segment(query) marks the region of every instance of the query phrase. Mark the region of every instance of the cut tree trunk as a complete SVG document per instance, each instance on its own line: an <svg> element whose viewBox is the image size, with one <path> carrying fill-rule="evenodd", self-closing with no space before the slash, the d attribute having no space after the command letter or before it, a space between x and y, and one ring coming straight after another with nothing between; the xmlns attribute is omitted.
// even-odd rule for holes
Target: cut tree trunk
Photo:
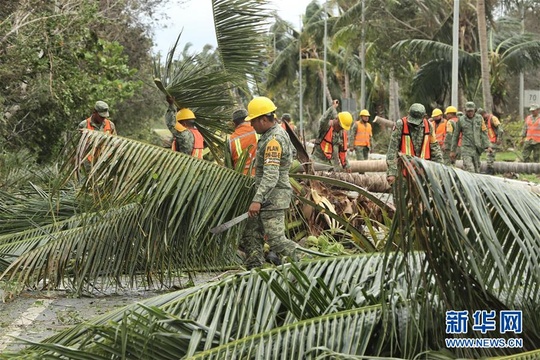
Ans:
<svg viewBox="0 0 540 360"><path fill-rule="evenodd" d="M540 163L507 162L494 162L494 171L498 174L518 173L529 174L540 174ZM386 160L373 160L357 161L353 160L349 162L352 172L357 172L361 173L370 172L386 172L387 168ZM487 170L487 163L483 160L481 163L481 171L484 172ZM463 167L463 162L459 159L456 163L456 167L462 169ZM316 171L317 167L315 167Z"/></svg>

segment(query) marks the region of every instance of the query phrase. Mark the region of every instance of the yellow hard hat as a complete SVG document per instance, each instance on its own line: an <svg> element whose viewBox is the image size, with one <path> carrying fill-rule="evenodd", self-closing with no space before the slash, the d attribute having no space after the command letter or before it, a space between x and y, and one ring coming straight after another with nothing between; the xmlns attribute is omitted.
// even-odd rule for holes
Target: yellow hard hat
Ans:
<svg viewBox="0 0 540 360"><path fill-rule="evenodd" d="M260 116L273 113L277 108L273 102L269 98L260 96L262 97L256 97L250 101L247 108L248 112L248 115L245 120L250 121Z"/></svg>
<svg viewBox="0 0 540 360"><path fill-rule="evenodd" d="M341 126L344 130L350 130L350 128L353 122L353 118L351 114L350 113L345 111L346 112L340 112L338 115L339 122Z"/></svg>
<svg viewBox="0 0 540 360"><path fill-rule="evenodd" d="M192 120L196 119L195 115L190 109L186 108L183 108L179 110L176 115L176 119L177 121Z"/></svg>
<svg viewBox="0 0 540 360"><path fill-rule="evenodd" d="M457 108L453 106L448 106L445 111L445 114L453 113L457 113Z"/></svg>
<svg viewBox="0 0 540 360"><path fill-rule="evenodd" d="M432 111L432 115L430 116L434 117L439 116L443 114L441 110L437 108L436 108Z"/></svg>
<svg viewBox="0 0 540 360"><path fill-rule="evenodd" d="M368 110L367 109L363 109L359 114L361 116L370 116L370 114Z"/></svg>

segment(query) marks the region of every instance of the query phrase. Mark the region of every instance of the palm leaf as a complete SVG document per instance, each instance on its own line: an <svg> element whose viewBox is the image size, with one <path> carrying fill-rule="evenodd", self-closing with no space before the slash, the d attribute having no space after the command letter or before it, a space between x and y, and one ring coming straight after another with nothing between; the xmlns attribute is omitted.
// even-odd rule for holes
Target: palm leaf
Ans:
<svg viewBox="0 0 540 360"><path fill-rule="evenodd" d="M396 276L393 283L384 283L383 279L388 270L382 254L373 254L324 259L298 263L298 270L288 271L286 267L246 273L227 278L218 283L211 283L146 300L141 303L148 307L157 306L172 317L177 317L198 325L198 329L189 334L190 342L182 347L182 352L175 352L176 359L184 354L195 354L202 349L210 349L218 345L225 345L233 339L240 339L298 322L297 314L280 300L279 289L293 288L300 280L305 283L296 294L295 303L301 306L311 301L313 294L318 293L317 298L335 299L332 305L323 307L328 314L335 313L341 309L353 309L379 303L385 295L381 290L389 285L403 288L408 283L404 277ZM95 336L94 329L99 328L110 333L121 330L133 318L141 319L145 316L133 315L145 313L145 309L133 304L127 307L102 316L87 324L82 324L48 339L45 343L55 343L72 349L88 343L90 347L99 342L107 342L111 340ZM148 321L146 326L130 328L137 331L151 325L153 321ZM120 348L120 344L115 345L107 344L111 349ZM127 340L138 342L138 335ZM323 315L324 311L319 314L315 310L311 315ZM172 336L189 336L183 333ZM110 326L111 330L104 330L105 326ZM415 288L422 289L417 282ZM37 344L36 352L41 345ZM116 342L122 339L116 338Z"/></svg>
<svg viewBox="0 0 540 360"><path fill-rule="evenodd" d="M95 159L86 176L83 193L89 194L97 204L85 209L86 196L82 196L81 213L64 220L52 221L59 211L52 211L49 203L49 226L40 225L33 229L19 228L0 237L0 251L4 267L11 264L3 276L34 284L46 279L50 286L58 286L66 275L76 290L95 285L101 277L109 277L112 283L127 280L131 285L138 276L144 275L147 281L171 284L177 269L228 266L236 263L235 253L237 236L242 226L216 237L209 233L209 229L245 211L252 196L252 179L212 163L143 143L97 132L85 132L81 138L76 157L85 164L88 154L93 153ZM66 169L75 176L77 169Z"/></svg>

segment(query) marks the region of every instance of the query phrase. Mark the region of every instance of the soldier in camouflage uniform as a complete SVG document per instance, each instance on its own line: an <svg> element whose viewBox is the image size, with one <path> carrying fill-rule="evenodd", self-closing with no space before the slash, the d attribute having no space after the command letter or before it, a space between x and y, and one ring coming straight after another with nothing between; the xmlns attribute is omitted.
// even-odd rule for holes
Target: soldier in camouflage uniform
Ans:
<svg viewBox="0 0 540 360"><path fill-rule="evenodd" d="M337 172L345 170L350 173L350 166L347 157L348 142L347 131L349 131L353 121L352 115L348 112L343 112L337 113L336 109L339 104L338 100L334 100L332 107L328 108L319 121L319 131L317 140L314 147L312 155L313 161L319 165L322 170L333 170Z"/></svg>
<svg viewBox="0 0 540 360"><path fill-rule="evenodd" d="M114 135L118 134L116 132L115 124L108 119L109 115L109 108L107 104L103 101L97 101L95 104L93 113L90 117L82 121L78 125L78 129L81 131L86 129L90 130L104 132Z"/></svg>
<svg viewBox="0 0 540 360"><path fill-rule="evenodd" d="M483 117L487 130L487 135L492 151L487 153L487 169L486 173L492 175L495 173L494 169L494 165L496 153L502 143L502 138L504 131L500 121L498 117L494 115L489 113L485 110L481 108L478 108L477 113Z"/></svg>
<svg viewBox="0 0 540 360"><path fill-rule="evenodd" d="M448 106L445 111L445 115L447 122L446 132L446 136L444 142L444 152L443 157L445 165L452 165L455 163L455 159L450 159L451 146L456 122L458 121L457 110L454 106ZM456 151L456 158L461 159L461 142L459 142Z"/></svg>
<svg viewBox="0 0 540 360"><path fill-rule="evenodd" d="M280 256L293 256L297 245L285 236L285 210L289 208L292 192L289 180L289 171L293 157L293 146L287 133L282 129L275 116L276 107L272 101L265 97L256 97L248 105L248 115L245 120L250 122L256 132L261 135L257 147L255 165L255 179L256 193L248 210L249 216L244 233L242 237L241 245L247 256L246 265L249 269L260 266L264 261L263 250L265 238L273 252Z"/></svg>
<svg viewBox="0 0 540 360"><path fill-rule="evenodd" d="M460 116L455 125L455 129L453 134L450 158L455 159L455 153L458 143L460 135L462 136L461 154L463 161L463 166L464 170L478 173L480 169L480 155L485 149L490 153L492 150L487 135L487 130L482 116L476 113L476 107L473 101L465 103L465 115Z"/></svg>
<svg viewBox="0 0 540 360"><path fill-rule="evenodd" d="M386 159L388 167L387 174L387 180L389 184L393 183L398 175L397 160L398 153L419 157L441 163L443 160L442 152L436 137L435 131L432 124L426 118L425 107L421 104L416 103L411 105L409 111L409 115L397 121L392 133L387 153Z"/></svg>
<svg viewBox="0 0 540 360"><path fill-rule="evenodd" d="M174 98L168 95L166 99L169 105L165 117L166 125L173 135L172 146L172 150L176 151L202 159L203 158L204 142L202 135L195 126L194 121L196 118L194 113L190 109L184 108L177 111L174 105Z"/></svg>

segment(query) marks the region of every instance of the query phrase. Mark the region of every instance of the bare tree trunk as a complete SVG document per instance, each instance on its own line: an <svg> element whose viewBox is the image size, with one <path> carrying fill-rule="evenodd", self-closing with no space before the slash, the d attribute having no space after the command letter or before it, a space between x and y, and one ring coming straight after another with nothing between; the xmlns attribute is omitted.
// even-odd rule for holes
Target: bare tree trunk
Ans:
<svg viewBox="0 0 540 360"><path fill-rule="evenodd" d="M394 75L393 70L391 70L389 76L389 112L388 117L394 121L400 118L399 99L399 85Z"/></svg>
<svg viewBox="0 0 540 360"><path fill-rule="evenodd" d="M481 60L481 72L484 107L489 112L493 112L493 101L490 86L490 76L489 57L487 41L487 26L485 8L485 0L477 0L477 13L478 29Z"/></svg>
<svg viewBox="0 0 540 360"><path fill-rule="evenodd" d="M347 182L356 185L365 189L371 192L383 193L387 193L391 192L391 187L386 180L386 174L377 174L375 173L367 174L345 173L327 172L316 172L315 174L319 176L323 176Z"/></svg>
<svg viewBox="0 0 540 360"><path fill-rule="evenodd" d="M495 173L502 174L518 173L527 174L540 174L540 163L507 162L496 161L494 164L494 169ZM352 172L358 172L362 173L367 172L386 172L387 168L386 160L369 160L359 161L353 160L349 162ZM483 171L487 170L487 162L483 161L482 160L480 170ZM459 159L456 163L456 167L462 169L463 167L463 162Z"/></svg>

